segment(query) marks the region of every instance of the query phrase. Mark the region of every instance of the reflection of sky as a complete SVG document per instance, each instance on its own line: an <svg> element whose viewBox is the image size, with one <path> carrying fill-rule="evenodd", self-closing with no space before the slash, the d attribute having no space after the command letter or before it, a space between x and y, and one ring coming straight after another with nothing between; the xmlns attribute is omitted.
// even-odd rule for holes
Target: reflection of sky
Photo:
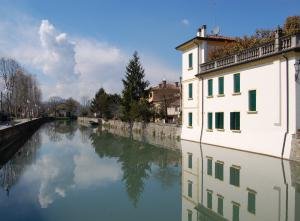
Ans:
<svg viewBox="0 0 300 221"><path fill-rule="evenodd" d="M40 150L38 159L36 161L27 172L25 179L34 180L40 184L39 187L38 200L41 207L46 208L58 198L64 198L72 189L85 188L105 185L120 179L121 175L121 170L115 159L100 159L94 152L94 150L89 143L82 144L78 130L72 140L64 139L57 143L50 142L47 136L43 136L43 148Z"/></svg>

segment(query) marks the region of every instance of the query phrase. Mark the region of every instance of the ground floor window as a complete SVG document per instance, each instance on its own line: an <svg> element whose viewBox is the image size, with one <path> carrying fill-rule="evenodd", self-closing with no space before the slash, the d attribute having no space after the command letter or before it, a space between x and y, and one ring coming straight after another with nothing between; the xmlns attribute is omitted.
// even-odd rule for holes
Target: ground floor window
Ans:
<svg viewBox="0 0 300 221"><path fill-rule="evenodd" d="M233 208L232 213L233 211L232 217L232 221L239 221L239 213L240 205L237 203L233 202Z"/></svg>
<svg viewBox="0 0 300 221"><path fill-rule="evenodd" d="M235 167L230 167L230 184L235 186L239 186L240 184L240 169Z"/></svg>
<svg viewBox="0 0 300 221"><path fill-rule="evenodd" d="M222 112L216 112L215 115L215 128L218 129L224 129L224 113Z"/></svg>
<svg viewBox="0 0 300 221"><path fill-rule="evenodd" d="M188 210L188 221L192 221L192 211L190 210Z"/></svg>
<svg viewBox="0 0 300 221"><path fill-rule="evenodd" d="M256 201L256 192L252 190L248 190L248 212L253 213L251 214L255 214L255 213L256 205L255 207Z"/></svg>
<svg viewBox="0 0 300 221"><path fill-rule="evenodd" d="M210 111L207 115L208 123L207 121L208 127L206 127L210 130L212 130L212 127L213 115Z"/></svg>
<svg viewBox="0 0 300 221"><path fill-rule="evenodd" d="M240 112L230 112L230 129L233 130L240 130Z"/></svg>
<svg viewBox="0 0 300 221"><path fill-rule="evenodd" d="M212 191L208 190L207 193L207 208L212 209Z"/></svg>
<svg viewBox="0 0 300 221"><path fill-rule="evenodd" d="M218 195L218 209L217 207L218 214L222 215L223 217L223 198L224 200L223 196Z"/></svg>
<svg viewBox="0 0 300 221"><path fill-rule="evenodd" d="M192 127L193 117L192 113L190 111L188 114L188 126L191 127Z"/></svg>
<svg viewBox="0 0 300 221"><path fill-rule="evenodd" d="M212 175L212 159L211 158L207 158L207 173L208 175Z"/></svg>
<svg viewBox="0 0 300 221"><path fill-rule="evenodd" d="M221 180L223 180L223 172L224 168L223 167L223 163L221 162L216 162L215 165L215 178Z"/></svg>
<svg viewBox="0 0 300 221"><path fill-rule="evenodd" d="M191 197L192 197L192 183L193 185L192 181L188 181L188 196Z"/></svg>

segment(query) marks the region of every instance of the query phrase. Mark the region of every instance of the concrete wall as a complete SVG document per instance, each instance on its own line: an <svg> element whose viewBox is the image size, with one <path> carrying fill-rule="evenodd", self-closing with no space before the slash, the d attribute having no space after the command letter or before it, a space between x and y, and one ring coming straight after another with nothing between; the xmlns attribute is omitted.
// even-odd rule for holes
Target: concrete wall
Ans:
<svg viewBox="0 0 300 221"><path fill-rule="evenodd" d="M7 148L19 139L26 135L31 133L37 129L44 123L52 119L48 118L37 118L39 119L34 119L30 121L22 123L3 129L0 130L0 151L4 150Z"/></svg>

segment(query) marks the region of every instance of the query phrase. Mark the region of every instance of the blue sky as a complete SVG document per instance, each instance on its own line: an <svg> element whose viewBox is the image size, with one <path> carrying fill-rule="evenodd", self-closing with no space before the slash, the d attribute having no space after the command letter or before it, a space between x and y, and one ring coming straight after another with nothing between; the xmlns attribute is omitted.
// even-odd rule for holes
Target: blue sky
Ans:
<svg viewBox="0 0 300 221"><path fill-rule="evenodd" d="M2 18L2 23L12 22L16 27L23 26L19 23L24 19L25 27L32 28L32 32L38 29L42 20L48 20L54 27L58 34L66 33L70 42L81 42L81 51L87 43L92 49L94 43L99 46L98 55L94 58L100 59L103 54L99 55L99 50L117 49L120 67L108 67L120 73L111 73L108 77L114 75L114 82L122 79L124 65L135 49L141 54L142 60L145 64L145 68L149 70L148 78L153 84L165 77L175 81L180 76L180 54L174 48L184 41L195 36L197 28L203 24L207 24L209 32L216 25L220 26L222 35L235 36L240 36L253 33L258 28L273 28L282 23L288 15L299 15L300 9L300 1L292 0L275 0L263 1L254 0L250 1L210 0L174 0L170 1L154 0L150 1L134 0L129 1L121 0L87 0L83 1L59 0L46 1L34 0L8 0L0 1ZM44 74L43 70L44 64L34 64L21 56L16 56L18 60L31 70L36 73L41 84L45 86L45 97L56 94L49 89L58 82L63 83L56 76ZM85 95L91 96L99 86L106 86L108 91L119 92L122 84L107 84L104 74L97 85ZM34 35L25 33L27 45L31 42L35 45L40 37L37 32L36 40L31 41L27 35ZM81 57L79 47L75 46L75 63ZM0 48L2 42L9 42L0 35ZM24 31L17 33L21 40L23 37ZM60 93L66 94L61 88L64 84L60 84ZM90 48L91 60L94 52ZM93 64L99 67L95 60ZM90 77L96 77L95 72ZM12 41L11 46L20 44L14 44ZM81 96L85 94L83 90ZM2 51L5 55L9 54ZM80 73L82 69L78 68ZM84 90L85 86L80 89ZM2 27L2 31L6 29Z"/></svg>

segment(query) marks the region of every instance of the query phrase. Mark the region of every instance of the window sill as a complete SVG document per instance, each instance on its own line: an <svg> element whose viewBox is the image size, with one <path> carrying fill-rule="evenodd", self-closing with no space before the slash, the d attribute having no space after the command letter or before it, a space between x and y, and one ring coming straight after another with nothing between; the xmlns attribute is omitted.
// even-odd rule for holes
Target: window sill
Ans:
<svg viewBox="0 0 300 221"><path fill-rule="evenodd" d="M193 100L193 98L188 98L188 100Z"/></svg>
<svg viewBox="0 0 300 221"><path fill-rule="evenodd" d="M209 132L213 132L213 130L212 129L208 129L205 131Z"/></svg>
<svg viewBox="0 0 300 221"><path fill-rule="evenodd" d="M194 127L190 126L187 126L187 128L192 129Z"/></svg>
<svg viewBox="0 0 300 221"><path fill-rule="evenodd" d="M257 114L259 112L255 111L248 111L247 114Z"/></svg>
<svg viewBox="0 0 300 221"><path fill-rule="evenodd" d="M236 96L241 95L241 92L235 92L231 95Z"/></svg>
<svg viewBox="0 0 300 221"><path fill-rule="evenodd" d="M193 67L190 67L187 69L188 71L193 70Z"/></svg>
<svg viewBox="0 0 300 221"><path fill-rule="evenodd" d="M234 133L241 133L241 130L230 130Z"/></svg>
<svg viewBox="0 0 300 221"><path fill-rule="evenodd" d="M211 96L207 96L207 98L213 98L213 95L209 95Z"/></svg>
<svg viewBox="0 0 300 221"><path fill-rule="evenodd" d="M218 94L217 97L225 97L225 94Z"/></svg>
<svg viewBox="0 0 300 221"><path fill-rule="evenodd" d="M226 130L224 129L217 129L217 131L224 132Z"/></svg>

